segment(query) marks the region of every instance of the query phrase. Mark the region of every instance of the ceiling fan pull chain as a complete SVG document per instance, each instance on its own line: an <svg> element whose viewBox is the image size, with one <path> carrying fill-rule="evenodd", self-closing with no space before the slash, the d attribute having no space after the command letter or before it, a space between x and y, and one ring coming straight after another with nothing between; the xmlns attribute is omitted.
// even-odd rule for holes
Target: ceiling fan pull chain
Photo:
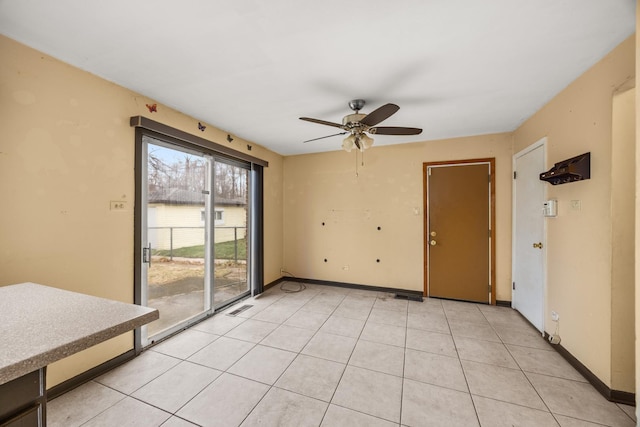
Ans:
<svg viewBox="0 0 640 427"><path fill-rule="evenodd" d="M355 176L357 177L359 176L358 171L358 161L357 156L358 158L358 151L360 150L355 150L355 158L356 162L355 163L355 167L356 171L355 172Z"/></svg>

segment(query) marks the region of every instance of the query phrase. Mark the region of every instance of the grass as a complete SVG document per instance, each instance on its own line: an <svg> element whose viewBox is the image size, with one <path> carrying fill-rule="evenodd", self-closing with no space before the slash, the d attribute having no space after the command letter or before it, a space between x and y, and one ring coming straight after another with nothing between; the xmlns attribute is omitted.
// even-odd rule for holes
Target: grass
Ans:
<svg viewBox="0 0 640 427"><path fill-rule="evenodd" d="M197 245L188 247L174 248L172 254L174 257L193 258L204 258L204 245ZM230 241L228 242L222 242L215 244L215 259L235 259L235 250L234 241ZM237 245L238 259L246 260L246 239L237 239ZM171 255L169 250L154 250L152 255L169 257Z"/></svg>

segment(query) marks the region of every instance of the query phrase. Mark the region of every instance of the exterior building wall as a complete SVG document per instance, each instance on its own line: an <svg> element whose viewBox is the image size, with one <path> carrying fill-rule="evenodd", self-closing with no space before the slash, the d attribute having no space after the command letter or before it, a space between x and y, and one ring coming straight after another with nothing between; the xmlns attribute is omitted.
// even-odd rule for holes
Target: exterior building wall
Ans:
<svg viewBox="0 0 640 427"><path fill-rule="evenodd" d="M203 245L205 235L203 215L205 205L182 205L150 204L149 208L151 212L149 220L149 239L153 249L164 250ZM213 209L222 212L222 220L215 220L214 243L221 243L245 238L247 234L246 228L247 220L246 210L244 206L217 206Z"/></svg>

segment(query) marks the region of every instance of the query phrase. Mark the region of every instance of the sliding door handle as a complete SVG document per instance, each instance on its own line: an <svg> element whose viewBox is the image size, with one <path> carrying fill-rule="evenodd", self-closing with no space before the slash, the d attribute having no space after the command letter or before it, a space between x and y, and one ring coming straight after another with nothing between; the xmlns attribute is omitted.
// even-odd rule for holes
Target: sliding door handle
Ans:
<svg viewBox="0 0 640 427"><path fill-rule="evenodd" d="M143 250L143 263L148 263L150 268L151 264L151 243L149 243L148 247L144 247Z"/></svg>

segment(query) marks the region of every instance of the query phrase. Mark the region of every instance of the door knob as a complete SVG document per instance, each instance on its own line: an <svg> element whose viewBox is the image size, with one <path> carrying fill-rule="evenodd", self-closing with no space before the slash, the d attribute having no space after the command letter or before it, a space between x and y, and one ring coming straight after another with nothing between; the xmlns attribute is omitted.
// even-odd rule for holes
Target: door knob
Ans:
<svg viewBox="0 0 640 427"><path fill-rule="evenodd" d="M434 231L431 231L430 234L433 238L434 237L438 234Z"/></svg>
<svg viewBox="0 0 640 427"><path fill-rule="evenodd" d="M542 249L543 247L543 246L542 242L537 242L539 243L533 243L533 248L535 248Z"/></svg>
<svg viewBox="0 0 640 427"><path fill-rule="evenodd" d="M438 243L434 240L431 240L430 243L431 246L434 246Z"/></svg>

